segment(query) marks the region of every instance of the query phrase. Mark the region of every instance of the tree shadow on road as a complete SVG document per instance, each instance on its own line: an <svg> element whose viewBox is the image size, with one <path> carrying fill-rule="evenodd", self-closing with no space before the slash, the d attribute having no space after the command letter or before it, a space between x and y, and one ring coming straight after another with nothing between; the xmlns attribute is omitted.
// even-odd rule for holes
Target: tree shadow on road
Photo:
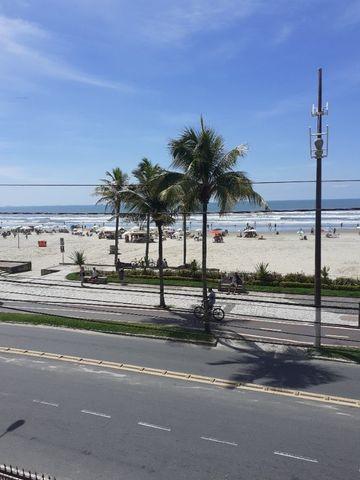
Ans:
<svg viewBox="0 0 360 480"><path fill-rule="evenodd" d="M323 366L310 361L303 352L298 349L289 348L281 352L274 350L265 351L252 342L246 342L244 347L235 347L224 338L218 341L238 352L238 355L231 355L229 359L225 360L207 363L210 365L231 365L238 366L230 376L231 380L239 382L257 383L274 387L280 387L292 389L311 389L312 386L327 385L339 381L344 377L333 371L330 365ZM242 340L241 335L237 334L238 340Z"/></svg>

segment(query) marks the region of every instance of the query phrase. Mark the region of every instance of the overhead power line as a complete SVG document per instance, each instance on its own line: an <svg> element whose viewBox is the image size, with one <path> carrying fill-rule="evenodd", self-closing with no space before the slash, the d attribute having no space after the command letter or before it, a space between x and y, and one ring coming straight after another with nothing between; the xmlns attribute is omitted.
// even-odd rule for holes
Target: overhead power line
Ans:
<svg viewBox="0 0 360 480"><path fill-rule="evenodd" d="M7 183L0 183L0 187L95 187L102 186L102 184L94 184L72 183ZM251 183L255 185L287 184L312 184L316 183L316 180L278 180L274 181L252 181ZM326 180L322 180L322 183L355 183L360 182L360 179L330 179Z"/></svg>

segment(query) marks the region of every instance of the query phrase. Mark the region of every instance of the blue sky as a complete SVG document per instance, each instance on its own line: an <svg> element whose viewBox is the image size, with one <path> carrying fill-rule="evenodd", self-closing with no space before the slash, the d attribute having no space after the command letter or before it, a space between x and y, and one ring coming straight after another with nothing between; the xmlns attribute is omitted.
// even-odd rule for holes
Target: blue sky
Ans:
<svg viewBox="0 0 360 480"><path fill-rule="evenodd" d="M0 183L68 182L95 183L105 171L117 165L130 172L144 155L166 167L170 162L167 146L168 139L179 134L184 125L197 125L201 113L207 122L222 134L229 149L241 143L249 143L249 153L239 166L255 180L312 179L315 174L315 166L308 153L308 126L314 123L310 115L310 107L316 100L316 76L319 65L324 68L324 99L329 101L330 153L324 164L324 178L360 178L359 153L360 61L357 46L360 42L360 0L355 0L75 0L0 0ZM0 205L70 204L94 202L87 188L4 188L0 190ZM313 198L314 187L272 186L258 189L269 199ZM323 187L326 198L360 197L360 183Z"/></svg>

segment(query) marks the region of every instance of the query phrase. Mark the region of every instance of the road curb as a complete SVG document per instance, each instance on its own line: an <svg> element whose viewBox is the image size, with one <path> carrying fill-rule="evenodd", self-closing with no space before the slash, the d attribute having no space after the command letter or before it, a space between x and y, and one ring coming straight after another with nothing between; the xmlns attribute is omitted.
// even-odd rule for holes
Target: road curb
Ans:
<svg viewBox="0 0 360 480"><path fill-rule="evenodd" d="M35 351L31 350L0 346L0 353L46 358L52 360L63 361L79 365L83 364L87 365L100 366L104 368L129 371L144 374L200 383L203 383L229 389L250 391L310 400L318 402L340 405L351 407L360 408L360 399L349 398L345 397L288 389L280 387L273 387L253 383L239 382L183 372L172 371L163 369L158 369L135 365L100 360L82 357L68 355L64 355L48 352Z"/></svg>
<svg viewBox="0 0 360 480"><path fill-rule="evenodd" d="M346 359L338 358L327 357L325 356L310 355L309 358L310 359L326 361L340 362L341 363L358 365L360 364L358 362Z"/></svg>

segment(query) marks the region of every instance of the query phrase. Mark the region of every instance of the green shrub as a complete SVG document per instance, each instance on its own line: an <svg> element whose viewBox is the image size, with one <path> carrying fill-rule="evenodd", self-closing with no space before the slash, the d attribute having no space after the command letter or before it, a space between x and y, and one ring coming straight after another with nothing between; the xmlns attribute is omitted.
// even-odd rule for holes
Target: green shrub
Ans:
<svg viewBox="0 0 360 480"><path fill-rule="evenodd" d="M294 282L288 281L283 281L279 283L281 287L300 288L314 288L314 284L313 283L305 282L298 282L292 281Z"/></svg>
<svg viewBox="0 0 360 480"><path fill-rule="evenodd" d="M264 262L261 262L257 264L255 269L256 279L260 281L261 283L266 284L272 280L272 278L271 274L269 270L269 264Z"/></svg>
<svg viewBox="0 0 360 480"><path fill-rule="evenodd" d="M346 277L338 277L333 280L333 285L337 287L340 286L344 286L348 285L353 286L360 286L360 280Z"/></svg>
<svg viewBox="0 0 360 480"><path fill-rule="evenodd" d="M323 266L321 270L321 277L323 281L327 283L331 283L329 278L329 274L330 268L329 266Z"/></svg>
<svg viewBox="0 0 360 480"><path fill-rule="evenodd" d="M302 272L295 272L297 273L292 273L286 274L282 276L282 280L286 282L310 283L314 283L314 276L312 275L307 275Z"/></svg>

